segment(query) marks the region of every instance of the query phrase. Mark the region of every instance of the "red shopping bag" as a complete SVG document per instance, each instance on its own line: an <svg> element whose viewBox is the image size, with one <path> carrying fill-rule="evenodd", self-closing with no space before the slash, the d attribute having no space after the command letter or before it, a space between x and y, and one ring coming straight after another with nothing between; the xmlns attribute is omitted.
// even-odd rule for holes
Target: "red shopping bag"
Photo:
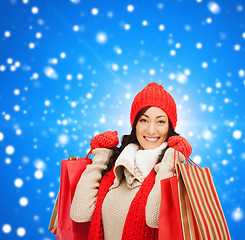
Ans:
<svg viewBox="0 0 245 240"><path fill-rule="evenodd" d="M177 176L165 179L161 181L161 202L159 220L159 236L158 240L182 240L186 239L199 240L199 239L206 240L211 240L215 239L220 240L230 240L230 236L229 232L222 209L212 178L211 173L209 168L201 168L196 165L192 167L191 162L194 163L190 159L186 159L188 164L177 163Z"/></svg>
<svg viewBox="0 0 245 240"><path fill-rule="evenodd" d="M178 195L178 180L176 176L173 176L173 177L165 179L161 181L161 203L159 219L159 226L158 239L161 240L184 240L182 227L181 220L180 205Z"/></svg>
<svg viewBox="0 0 245 240"><path fill-rule="evenodd" d="M190 204L181 176L173 176L173 177L165 179L161 181L161 203L159 219L159 236L158 240L182 240L186 239L199 240L199 236L198 229Z"/></svg>
<svg viewBox="0 0 245 240"><path fill-rule="evenodd" d="M62 160L61 169L60 188L59 193L58 216L58 222L55 234L58 240L87 240L88 238L89 230L90 226L90 222L82 223L77 223L73 221L70 217L70 208L77 184L79 180L81 175L86 168L87 165L93 162L88 158L77 158L77 160Z"/></svg>
<svg viewBox="0 0 245 240"><path fill-rule="evenodd" d="M197 229L197 227L193 219L193 214L190 209L188 203L189 203L184 190L184 187L179 169L177 177L175 174L176 152L175 150L174 157L174 161L173 176L169 178L161 180L161 201L159 219L159 225L158 240L181 240L188 239L199 240ZM180 162L179 151L178 153L178 162Z"/></svg>

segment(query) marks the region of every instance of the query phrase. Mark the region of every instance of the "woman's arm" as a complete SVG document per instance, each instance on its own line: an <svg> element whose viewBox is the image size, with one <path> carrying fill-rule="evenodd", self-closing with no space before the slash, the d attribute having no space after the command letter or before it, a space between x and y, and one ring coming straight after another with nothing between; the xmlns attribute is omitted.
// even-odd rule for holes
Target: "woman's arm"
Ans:
<svg viewBox="0 0 245 240"><path fill-rule="evenodd" d="M148 197L145 213L146 215L146 222L148 226L154 228L158 228L161 198L161 185L160 180L165 179L173 176L173 172L174 156L175 149L169 147L166 151L162 160L159 164L156 165L154 169L157 174L156 173L155 183ZM181 163L182 162L184 162L185 158L180 152L179 154ZM176 163L178 159L178 153L176 150Z"/></svg>
<svg viewBox="0 0 245 240"><path fill-rule="evenodd" d="M113 152L113 150L104 148L98 148L91 151L94 156L92 164L88 165L86 169L81 176L76 188L71 206L70 213L70 218L76 222L84 222L91 221L92 216L94 211L97 199L97 195L100 181L102 176L102 170L106 169L109 159Z"/></svg>

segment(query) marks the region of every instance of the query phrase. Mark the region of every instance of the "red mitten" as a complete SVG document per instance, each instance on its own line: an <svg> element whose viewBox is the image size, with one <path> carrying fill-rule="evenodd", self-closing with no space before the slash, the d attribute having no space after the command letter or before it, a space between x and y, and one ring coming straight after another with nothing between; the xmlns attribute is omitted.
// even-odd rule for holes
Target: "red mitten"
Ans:
<svg viewBox="0 0 245 240"><path fill-rule="evenodd" d="M97 135L92 139L90 143L91 149L91 151L97 148L111 148L117 146L119 142L119 140L117 136L117 131L111 132L112 131L107 131L105 132Z"/></svg>
<svg viewBox="0 0 245 240"><path fill-rule="evenodd" d="M173 148L178 151L179 151L187 158L191 155L192 151L192 148L188 141L184 137L180 136L176 136L178 135L174 136L173 136L168 139L168 146Z"/></svg>

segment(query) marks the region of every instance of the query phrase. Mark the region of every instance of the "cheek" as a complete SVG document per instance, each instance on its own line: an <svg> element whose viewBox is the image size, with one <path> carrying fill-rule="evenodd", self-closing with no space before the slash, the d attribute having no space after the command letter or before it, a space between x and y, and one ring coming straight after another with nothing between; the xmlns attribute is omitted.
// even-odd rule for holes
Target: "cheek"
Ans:
<svg viewBox="0 0 245 240"><path fill-rule="evenodd" d="M136 137L139 143L143 143L141 142L144 141L144 137L142 136L144 136L144 132L145 130L143 126L141 125L140 127L139 125L137 129L136 127Z"/></svg>
<svg viewBox="0 0 245 240"><path fill-rule="evenodd" d="M142 124L137 124L139 125L136 125L136 135L141 135L142 134L144 130L144 126L140 125Z"/></svg>
<svg viewBox="0 0 245 240"><path fill-rule="evenodd" d="M136 127L136 137L138 140L141 134L141 129L137 124Z"/></svg>
<svg viewBox="0 0 245 240"><path fill-rule="evenodd" d="M162 136L165 140L166 139L168 132L168 126L167 126L163 129L162 130Z"/></svg>

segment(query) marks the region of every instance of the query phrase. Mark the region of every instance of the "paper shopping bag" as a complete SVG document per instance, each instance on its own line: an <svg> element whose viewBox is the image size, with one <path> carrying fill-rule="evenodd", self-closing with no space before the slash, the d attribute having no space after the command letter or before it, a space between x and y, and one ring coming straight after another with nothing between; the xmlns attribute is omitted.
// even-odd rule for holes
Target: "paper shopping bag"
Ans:
<svg viewBox="0 0 245 240"><path fill-rule="evenodd" d="M91 164L91 160L87 158L77 158L77 161L73 158L68 158L71 160L62 160L61 168L60 187L56 202L51 219L50 224L50 229L56 236L58 240L87 240L90 226L90 222L82 223L77 223L73 221L70 217L70 209L76 186L83 172L88 164Z"/></svg>
<svg viewBox="0 0 245 240"><path fill-rule="evenodd" d="M56 198L56 200L53 210L49 226L48 230L50 231L55 235L56 235L56 231L58 223L58 212L59 196L59 191Z"/></svg>
<svg viewBox="0 0 245 240"><path fill-rule="evenodd" d="M52 213L49 226L48 229L50 231L55 235L57 234L56 230L58 225L58 210L59 200L60 190L59 188L58 194L57 194L55 203ZM67 159L70 160L76 160L76 157L71 157L71 156Z"/></svg>
<svg viewBox="0 0 245 240"><path fill-rule="evenodd" d="M173 177L162 180L161 181L161 201L159 218L158 239L161 240L184 240L181 219L179 199L178 188L178 180L176 176L173 176Z"/></svg>
<svg viewBox="0 0 245 240"><path fill-rule="evenodd" d="M191 232L192 237L196 231L199 235L198 237L203 240L211 240L215 239L224 240L229 240L231 239L230 235L223 211L214 184L211 174L210 168L201 168L197 166L193 166L188 164L177 163L177 172L180 172L179 181L179 196L180 204L181 216L185 216L185 210L190 221L194 227L185 228L184 219L182 217L182 223L184 235L186 232L186 230Z"/></svg>

